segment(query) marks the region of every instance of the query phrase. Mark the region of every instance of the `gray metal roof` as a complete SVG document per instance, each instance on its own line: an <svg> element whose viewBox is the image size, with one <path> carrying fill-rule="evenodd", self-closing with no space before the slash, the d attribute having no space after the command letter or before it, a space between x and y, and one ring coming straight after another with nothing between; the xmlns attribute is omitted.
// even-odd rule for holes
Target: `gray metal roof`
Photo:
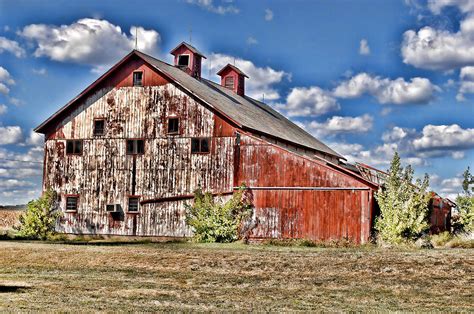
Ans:
<svg viewBox="0 0 474 314"><path fill-rule="evenodd" d="M136 51L136 54L160 71L169 76L184 88L211 107L222 113L244 128L252 130L306 147L314 149L340 158L344 158L336 152L292 122L281 114L269 106L261 102L247 96L243 97L238 95L232 91L211 81L204 79L199 80L193 77L176 67L143 53Z"/></svg>

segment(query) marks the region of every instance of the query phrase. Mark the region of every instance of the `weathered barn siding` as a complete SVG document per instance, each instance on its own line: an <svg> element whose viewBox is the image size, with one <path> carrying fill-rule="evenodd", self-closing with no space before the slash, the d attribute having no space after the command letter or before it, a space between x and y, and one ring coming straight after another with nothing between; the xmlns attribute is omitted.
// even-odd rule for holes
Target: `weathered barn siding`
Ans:
<svg viewBox="0 0 474 314"><path fill-rule="evenodd" d="M139 214L126 212L128 196L137 194L141 200L190 194L199 186L214 192L232 191L233 185L234 145L233 128L172 84L140 87L123 87L129 79L130 75L121 78L118 82L122 87L98 89L82 102L47 138L45 146L45 165L44 188L52 188L59 192L64 206L67 195L79 195L79 207L77 213L65 213L58 226L58 230L64 232L138 235L189 236L191 231L184 224L184 201L178 201L155 204L142 204ZM211 154L191 154L191 137L211 137ZM126 155L126 139L145 139L145 155ZM66 155L65 148L66 139L83 139L83 155ZM167 117L180 117L180 135L166 135ZM93 122L95 118L105 118L107 122L105 136L93 136ZM124 216L114 220L111 214L105 211L106 204L122 204ZM136 167L135 191L132 190L132 171L134 162ZM145 69L145 80L154 76Z"/></svg>
<svg viewBox="0 0 474 314"><path fill-rule="evenodd" d="M77 104L61 111L58 123L46 133L45 154L44 189L52 188L60 194L63 214L56 228L61 232L81 234L103 234L181 237L193 235L190 229L185 223L185 206L194 190L200 187L215 194L224 193L228 195L242 182L251 187L255 209L252 238L302 238L321 240L346 238L358 243L368 240L372 220L372 191L367 183L313 158L323 156L327 161L337 162L337 157L258 134L253 135L207 105L150 67L137 56L116 67L108 78L94 84L76 100ZM211 137L210 154L191 154L191 137ZM126 155L126 139L144 139L144 155ZM66 142L69 138L83 140L83 151L81 155L66 155ZM79 196L78 211L71 213L64 211L67 195ZM167 124L170 117L180 118L179 135L167 135ZM105 135L93 136L93 121L98 118L106 120ZM138 213L127 212L128 196L139 196L141 203ZM143 71L143 87L133 87L132 74L136 70ZM120 204L122 212L112 214L106 211L106 204Z"/></svg>
<svg viewBox="0 0 474 314"><path fill-rule="evenodd" d="M238 172L239 182L245 182L252 190L255 209L256 228L252 232L252 238L302 238L314 240L325 240L346 238L356 243L365 242L369 239L372 220L372 190L359 180L327 166L322 163L288 151L280 147L256 138L248 136L243 136L240 143L240 160Z"/></svg>
<svg viewBox="0 0 474 314"><path fill-rule="evenodd" d="M451 213L452 205L450 201L439 196L433 193L429 206L430 210L430 233L435 234L446 231L450 231L451 227L450 220L451 222Z"/></svg>

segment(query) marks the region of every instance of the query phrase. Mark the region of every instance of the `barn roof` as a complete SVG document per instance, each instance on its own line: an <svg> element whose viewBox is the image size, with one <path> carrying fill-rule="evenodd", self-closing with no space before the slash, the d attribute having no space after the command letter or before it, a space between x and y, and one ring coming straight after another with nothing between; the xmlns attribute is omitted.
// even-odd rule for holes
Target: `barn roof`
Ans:
<svg viewBox="0 0 474 314"><path fill-rule="evenodd" d="M159 72L163 74L182 87L190 93L231 120L242 128L290 142L309 148L314 149L339 158L345 158L311 135L269 106L248 96L241 97L232 91L212 81L204 79L198 80L176 67L141 52L134 50L119 62L90 86L35 129L36 132L44 132L60 116L62 112L69 109L84 94L104 79L119 65L123 63L133 55L137 55Z"/></svg>

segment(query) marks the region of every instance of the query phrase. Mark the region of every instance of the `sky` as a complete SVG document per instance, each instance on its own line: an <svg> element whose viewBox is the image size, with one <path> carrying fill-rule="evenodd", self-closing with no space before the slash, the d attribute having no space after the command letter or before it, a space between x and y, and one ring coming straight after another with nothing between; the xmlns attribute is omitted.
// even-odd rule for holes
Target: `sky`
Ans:
<svg viewBox="0 0 474 314"><path fill-rule="evenodd" d="M170 51L182 41L190 42L208 57L203 64L203 76L217 81L216 73L227 63L233 63L248 75L246 92L253 97L266 102L353 162L362 162L386 171L395 151L399 152L405 165L411 164L420 178L425 172L430 175L431 187L441 195L453 198L461 191L462 172L474 163L474 0L311 0L240 1L236 0L116 1L46 1L0 0L0 204L23 204L40 195L42 177L43 137L32 130L84 89L137 45L137 49L171 63Z"/></svg>

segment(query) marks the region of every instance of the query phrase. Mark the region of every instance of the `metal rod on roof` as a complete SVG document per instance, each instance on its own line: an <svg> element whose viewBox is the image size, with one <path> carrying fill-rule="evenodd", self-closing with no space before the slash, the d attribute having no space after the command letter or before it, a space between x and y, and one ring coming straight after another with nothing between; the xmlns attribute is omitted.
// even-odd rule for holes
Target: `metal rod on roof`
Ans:
<svg viewBox="0 0 474 314"><path fill-rule="evenodd" d="M138 27L136 27L135 36L135 50L138 50Z"/></svg>

